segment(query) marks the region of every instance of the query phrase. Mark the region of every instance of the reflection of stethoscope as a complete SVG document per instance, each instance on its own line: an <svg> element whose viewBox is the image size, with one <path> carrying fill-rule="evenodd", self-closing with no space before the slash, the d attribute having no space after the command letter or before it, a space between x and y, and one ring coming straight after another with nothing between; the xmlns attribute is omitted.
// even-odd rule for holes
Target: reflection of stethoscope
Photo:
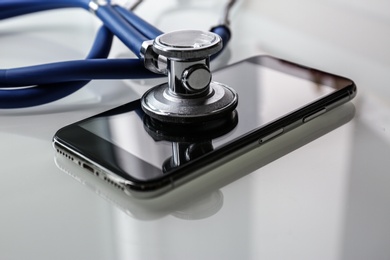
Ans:
<svg viewBox="0 0 390 260"><path fill-rule="evenodd" d="M168 83L156 87L144 94L142 104L144 111L151 117L170 122L192 122L220 116L233 110L237 104L237 94L231 89L219 83L212 82L209 67L210 58L217 56L230 38L228 14L235 0L228 1L225 9L223 22L219 25L214 27L208 32L191 30L171 32L165 34L140 18L128 9L133 9L142 1L138 1L130 7L118 4L116 0L61 0L57 1L45 0L5 0L0 3L0 19L4 19L35 12L61 8L76 7L85 9L94 13L105 24L98 31L93 45L85 60L68 61L11 69L0 69L0 108L19 108L40 105L60 99L76 91L94 79L134 79L155 77L159 74L168 74ZM114 34L136 55L139 59L108 59Z"/></svg>

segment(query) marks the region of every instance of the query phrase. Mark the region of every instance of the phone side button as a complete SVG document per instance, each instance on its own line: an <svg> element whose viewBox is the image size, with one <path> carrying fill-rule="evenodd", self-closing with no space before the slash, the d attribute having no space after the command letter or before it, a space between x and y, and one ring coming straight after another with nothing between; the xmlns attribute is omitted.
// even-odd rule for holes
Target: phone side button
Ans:
<svg viewBox="0 0 390 260"><path fill-rule="evenodd" d="M322 108L322 109L307 116L303 118L303 122L305 123L325 113L326 111L327 113L327 109L326 108Z"/></svg>
<svg viewBox="0 0 390 260"><path fill-rule="evenodd" d="M260 139L259 138L259 142L260 144L265 142L283 133L284 131L284 129L282 128L280 129L275 131L270 134L269 134L265 136Z"/></svg>

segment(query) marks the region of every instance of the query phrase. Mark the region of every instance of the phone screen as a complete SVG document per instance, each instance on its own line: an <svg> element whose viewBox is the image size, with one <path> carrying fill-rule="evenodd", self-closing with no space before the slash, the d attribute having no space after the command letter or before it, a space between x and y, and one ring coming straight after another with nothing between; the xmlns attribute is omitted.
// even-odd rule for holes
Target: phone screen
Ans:
<svg viewBox="0 0 390 260"><path fill-rule="evenodd" d="M281 133L288 125L298 121L302 122L304 117L344 98L345 102L350 99L353 83L346 79L295 65L290 63L265 56L252 58L238 63L217 71L213 73L213 81L220 82L234 89L238 93L239 99L234 118L227 125L223 125L221 131L210 130L207 134L202 133L197 137L186 138L186 130L166 137L158 130L150 129L145 122L145 116L140 107L139 102L134 102L113 110L77 123L71 126L73 134L84 140L79 143L93 142L92 148L86 144L80 146L75 140L73 144L69 139L65 141L75 150L108 169L127 179L147 182L153 180L166 178L170 173L182 169L186 164L195 163L211 154L222 151L231 144L238 143L254 138L258 139L264 135L271 133ZM263 133L259 133L257 129L265 129ZM59 131L58 138L62 139Z"/></svg>

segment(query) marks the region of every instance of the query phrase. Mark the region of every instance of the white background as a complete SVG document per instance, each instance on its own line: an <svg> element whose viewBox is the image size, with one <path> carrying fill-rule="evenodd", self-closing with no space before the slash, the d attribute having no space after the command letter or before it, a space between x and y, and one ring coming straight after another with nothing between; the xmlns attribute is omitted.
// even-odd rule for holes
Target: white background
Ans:
<svg viewBox="0 0 390 260"><path fill-rule="evenodd" d="M55 131L65 125L136 98L147 88L143 81L104 81L96 82L64 100L35 108L0 111L0 207L0 259L355 259L390 259L390 159L390 51L390 2L383 0L324 0L320 1L298 0L246 0L239 3L232 11L232 40L227 51L213 66L217 67L258 54L268 54L351 78L355 81L359 91L354 103L357 111L353 120L289 153L268 160L265 166L258 162L263 154L254 152L235 160L213 172L214 176L228 171L230 180L216 181L202 197L196 191L210 183L210 179L201 180L181 189L184 200L172 197L149 202L127 200L114 193L100 196L87 184L83 185L56 166L51 141ZM42 13L0 21L0 67L7 68L60 60L79 59L86 55L100 22L86 11L69 9ZM169 1L147 0L137 10L138 14L164 31L183 29L206 29L217 23L224 1ZM279 142L269 143L266 152L293 141L296 135L292 134ZM129 55L120 42L115 42L112 57ZM84 172L71 168L76 176ZM316 121L325 125L327 117Z"/></svg>

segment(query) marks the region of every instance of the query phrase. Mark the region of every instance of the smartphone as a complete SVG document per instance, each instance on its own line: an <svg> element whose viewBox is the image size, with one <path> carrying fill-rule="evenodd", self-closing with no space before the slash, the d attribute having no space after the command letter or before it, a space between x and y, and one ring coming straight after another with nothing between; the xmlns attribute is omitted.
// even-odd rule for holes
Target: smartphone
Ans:
<svg viewBox="0 0 390 260"><path fill-rule="evenodd" d="M228 116L198 125L170 125L160 124L143 113L139 100L137 100L65 127L57 131L53 139L53 144L57 152L75 163L91 174L128 195L140 198L151 198L167 192L204 174L236 157L261 146L271 140L351 100L356 94L356 86L352 80L268 56L257 56L239 62L213 72L213 80L228 85L238 93L239 99L237 108Z"/></svg>
<svg viewBox="0 0 390 260"><path fill-rule="evenodd" d="M206 218L215 214L222 208L224 203L230 201L225 201L223 187L247 175L320 137L349 122L355 116L355 108L352 102L348 102L308 122L303 125L267 142L260 146L253 152L232 160L215 170L201 176L167 193L153 198L141 199L128 196L121 190L93 174L86 173L84 169L73 161L59 153L55 154L54 160L57 167L62 171L91 191L107 201L132 218L143 220L154 220L170 215L188 220Z"/></svg>

